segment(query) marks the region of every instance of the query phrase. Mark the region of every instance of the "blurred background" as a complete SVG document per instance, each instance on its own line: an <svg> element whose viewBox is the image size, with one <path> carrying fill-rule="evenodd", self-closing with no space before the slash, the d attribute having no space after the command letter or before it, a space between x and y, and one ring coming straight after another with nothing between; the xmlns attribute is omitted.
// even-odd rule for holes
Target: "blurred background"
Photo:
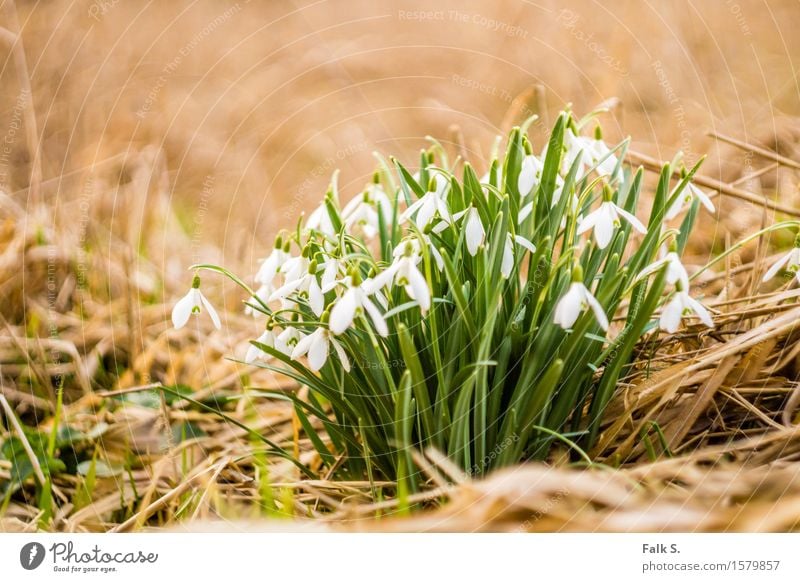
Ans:
<svg viewBox="0 0 800 582"><path fill-rule="evenodd" d="M412 165L428 134L444 142L460 140L474 165L484 167L495 137L532 113L540 114L544 128L568 102L580 115L614 97L620 105L603 121L609 141L632 135L635 148L668 160L679 147L690 160L709 153L706 173L726 169L707 131L715 130L773 148L792 149L800 105L796 61L800 56L800 8L796 1L643 2L639 1L381 1L337 0L248 2L194 1L73 0L17 3L41 145L43 196L54 206L79 198L91 173L93 191L120 190L136 173L129 165L143 157L167 168L164 196L173 204L189 235L239 255L257 243L268 249L275 230L291 225L320 198L335 167L346 196L359 190L375 168L374 150L393 155ZM24 203L30 175L31 154L20 130L0 174L2 188ZM20 125L18 76L8 53L3 68L1 127Z"/></svg>

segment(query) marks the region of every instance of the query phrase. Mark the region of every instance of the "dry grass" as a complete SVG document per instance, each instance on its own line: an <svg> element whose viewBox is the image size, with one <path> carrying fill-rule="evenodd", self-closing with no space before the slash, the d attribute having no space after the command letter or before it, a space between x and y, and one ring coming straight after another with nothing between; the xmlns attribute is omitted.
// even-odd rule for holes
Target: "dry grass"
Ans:
<svg viewBox="0 0 800 582"><path fill-rule="evenodd" d="M415 21L399 17L400 7L351 2L347 12L330 5L179 3L60 3L19 5L24 46L9 44L4 70L2 128L19 126L9 155L2 157L0 212L0 391L24 425L50 431L56 406L55 381L64 380L63 422L93 436L61 454L100 459L125 471L97 477L87 499L87 479L64 471L53 482L58 510L46 528L65 531L117 531L292 515L322 527L394 530L707 530L780 531L799 528L800 484L798 477L798 293L790 283L769 291L757 284L778 239L757 241L698 279L718 322L712 333L696 328L642 348L642 365L620 386L590 468L572 465L566 450L543 465L512 468L481 482L468 482L432 451L418 459L432 486L416 500L422 512L375 521L398 512L392 484L301 479L291 464L263 457L263 446L242 428L193 403L150 398L152 386L188 386L195 399L296 452L313 469L320 465L288 406L257 397L257 387L295 389L267 372L250 370L224 358L241 355L257 325L241 313L239 291L218 286L215 303L226 306L223 334L206 327L175 331L167 324L171 303L187 284L185 266L197 260L222 262L240 272L249 272L277 228L289 225L317 198L334 166L343 168L345 190L360 186L371 174L373 148L411 158L427 134L439 135L481 167L494 135L532 111L546 118L570 100L580 112L615 95L611 139L630 133L643 166L682 147L693 157L709 152L705 185L719 190L717 218L705 217L687 263L698 265L778 214L798 215L800 105L791 56L797 52L795 4L743 2L739 14L686 4L654 12L642 2L623 2L615 14L592 2L576 3L577 25L570 27L556 3L444 6L445 20ZM41 525L32 475L8 503L0 518L0 530L31 530ZM449 9L488 16L521 28L525 39L450 17ZM616 65L608 66L575 31L591 34ZM16 26L7 1L0 22L10 30L1 40L13 43ZM17 93L29 83L34 107L19 104ZM191 427L201 437L183 441L175 426ZM0 427L0 442L18 432L8 421ZM9 463L0 460L0 483L11 478ZM109 6L92 18L91 6Z"/></svg>

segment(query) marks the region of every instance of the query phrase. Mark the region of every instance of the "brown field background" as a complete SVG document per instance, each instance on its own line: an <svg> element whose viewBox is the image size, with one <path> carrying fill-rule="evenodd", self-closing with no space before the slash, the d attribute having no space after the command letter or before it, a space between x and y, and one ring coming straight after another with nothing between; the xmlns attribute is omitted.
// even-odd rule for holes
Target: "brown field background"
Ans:
<svg viewBox="0 0 800 582"><path fill-rule="evenodd" d="M223 357L241 354L259 326L241 313L242 294L210 276L203 289L225 310L223 332L204 337L168 329L169 309L189 285L188 264L217 261L246 276L267 252L278 229L294 227L299 216L317 206L336 167L344 200L359 192L377 165L372 151L395 156L412 167L429 134L485 170L495 138L535 112L541 119L531 129L537 151L555 114L568 104L581 115L604 103L612 110L601 118L609 143L631 135L634 150L668 161L680 148L690 162L708 155L702 174L800 207L797 169L784 166L769 169L764 157L720 142L708 132L723 134L796 160L800 159L799 4L794 0L553 2L503 1L200 1L64 0L45 2L3 0L0 12L2 66L0 139L0 338L3 390L29 425L50 409L46 393L30 399L17 390L25 377L83 370L66 392L72 421L89 426L97 420L82 412L99 403L92 392L125 389L156 381L184 383L207 392L250 382L247 372ZM695 495L690 501L667 496L662 513L692 511L674 522L685 529L705 516L707 529L723 529L736 518L714 485L723 482L749 496L762 482L762 475L740 477L738 468L709 483L695 474L682 476ZM717 219L704 215L691 249L696 263L766 220L763 209L728 197L717 197ZM110 453L128 448L150 451L162 428L158 418L129 410L103 444ZM671 528L670 519L638 522L649 501L633 499L631 520L601 522L593 513L577 529ZM183 483L164 461L135 473L155 499ZM54 529L110 529L108 510L63 517ZM256 427L292 438L284 408L264 409ZM635 479L671 480L679 469L674 464L638 469ZM571 516L585 507L583 477L572 475L577 501L559 504ZM781 473L774 487L800 497L795 476ZM169 503L148 512L141 505L124 529L140 526ZM35 521L35 509L12 505L9 515L27 525ZM231 435L220 429L199 456L226 445ZM106 510L119 500L115 483L105 483ZM68 362L49 362L42 349L62 349ZM626 477L596 486L608 492L624 486ZM19 29L26 65L12 45ZM559 530L565 523L555 519L535 527ZM561 490L552 483L532 505ZM764 529L782 529L796 522L777 520ZM458 503L480 506L470 495ZM758 178L739 181L763 168Z"/></svg>

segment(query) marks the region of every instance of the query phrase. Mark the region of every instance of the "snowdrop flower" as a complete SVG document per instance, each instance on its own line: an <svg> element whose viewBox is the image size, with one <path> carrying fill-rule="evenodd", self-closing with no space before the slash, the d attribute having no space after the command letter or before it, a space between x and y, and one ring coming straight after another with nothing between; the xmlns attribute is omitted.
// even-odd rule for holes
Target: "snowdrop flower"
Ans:
<svg viewBox="0 0 800 582"><path fill-rule="evenodd" d="M337 233L332 221L326 201L324 201L309 215L305 228L319 231L328 236L335 236Z"/></svg>
<svg viewBox="0 0 800 582"><path fill-rule="evenodd" d="M294 327L290 326L284 329L274 340L274 348L284 354L290 357L294 348L304 336L299 330Z"/></svg>
<svg viewBox="0 0 800 582"><path fill-rule="evenodd" d="M566 330L572 328L582 312L590 308L603 331L608 331L609 323L602 306L582 282L583 275L581 266L576 266L573 271L572 282L567 292L559 301L555 309L554 322Z"/></svg>
<svg viewBox="0 0 800 582"><path fill-rule="evenodd" d="M303 253L298 256L288 258L284 263L280 269L280 271L284 276L285 284L295 281L303 277L307 273L310 263L309 259L307 257L307 251L304 249Z"/></svg>
<svg viewBox="0 0 800 582"><path fill-rule="evenodd" d="M431 293L428 287L426 278L420 271L417 266L421 259L416 241L409 240L394 250L395 262L369 282L365 282L364 286L370 293L374 293L387 286L391 285L403 287L409 297L413 300L417 301L423 314L431 307Z"/></svg>
<svg viewBox="0 0 800 582"><path fill-rule="evenodd" d="M332 290L338 283L337 277L342 274L345 263L339 258L330 255L321 265L323 268L323 273L321 279L321 288L323 293L326 293Z"/></svg>
<svg viewBox="0 0 800 582"><path fill-rule="evenodd" d="M465 224L467 249L471 256L475 256L479 248L483 243L485 239L485 231L477 209L473 205L469 208L457 213L452 216L452 223L457 222L466 216ZM448 222L442 221L433 228L433 232L440 233L448 226Z"/></svg>
<svg viewBox="0 0 800 582"><path fill-rule="evenodd" d="M179 329L185 326L191 315L200 313L205 308L208 312L211 319L214 325L217 329L221 329L221 321L214 307L204 296L200 290L200 277L195 275L192 283L192 287L186 295L177 302L172 311L171 317L175 329Z"/></svg>
<svg viewBox="0 0 800 582"><path fill-rule="evenodd" d="M315 315L320 316L324 308L324 296L316 277L317 265L316 261L311 261L306 272L303 276L289 281L277 290L269 297L269 302L278 299L286 301L292 293L296 293L302 298L307 299Z"/></svg>
<svg viewBox="0 0 800 582"><path fill-rule="evenodd" d="M600 137L596 136L591 142L589 147L592 164L596 166L597 173L602 176L612 176L617 167L618 161L617 157L611 153L611 150Z"/></svg>
<svg viewBox="0 0 800 582"><path fill-rule="evenodd" d="M697 197L704 207L711 213L715 212L715 207L708 195L690 181L681 194L670 207L665 214L665 220L670 220L677 216L685 206L689 204Z"/></svg>
<svg viewBox="0 0 800 582"><path fill-rule="evenodd" d="M666 275L666 279L667 283L674 285L680 282L684 289L689 287L689 279L688 274L677 253L677 246L674 240L670 244L669 251L656 261L642 270L636 279L643 279L658 271L666 265L667 270Z"/></svg>
<svg viewBox="0 0 800 582"><path fill-rule="evenodd" d="M793 273L798 282L800 283L800 234L795 241L795 247L773 264L763 277L762 282L766 282L774 278L777 273L784 269L789 273Z"/></svg>
<svg viewBox="0 0 800 582"><path fill-rule="evenodd" d="M673 297L663 310L660 318L659 325L661 329L673 334L678 329L681 320L684 316L694 314L699 318L702 323L708 327L714 327L713 321L705 307L699 302L691 297L684 289L680 280L677 285L677 290Z"/></svg>
<svg viewBox="0 0 800 582"><path fill-rule="evenodd" d="M369 297L372 291L372 284L368 284L366 290L362 285L358 272L354 270L345 280L344 283L347 289L339 300L333 306L330 317L330 329L333 334L340 335L346 331L353 323L356 317L366 312L369 316L379 334L384 337L388 336L389 332L386 322L379 310Z"/></svg>
<svg viewBox="0 0 800 582"><path fill-rule="evenodd" d="M283 248L282 238L279 235L276 239L274 248L268 257L263 260L255 277L256 282L268 287L272 286L274 279L278 274L282 266L290 257L288 250Z"/></svg>
<svg viewBox="0 0 800 582"><path fill-rule="evenodd" d="M522 197L526 197L539 185L544 165L534 154L528 153L524 158L522 162L517 184L519 192Z"/></svg>
<svg viewBox="0 0 800 582"><path fill-rule="evenodd" d="M515 235L513 236L509 233L504 246L504 250L501 265L501 274L503 278L508 278L513 270L514 262L514 254L515 250L514 246L516 243L532 253L536 253L536 248L530 241L519 235Z"/></svg>
<svg viewBox="0 0 800 582"><path fill-rule="evenodd" d="M348 231L352 231L353 227L358 226L367 239L371 239L378 233L380 226L379 213L385 226L390 223L392 216L392 207L391 202L379 183L373 182L362 194L349 202L341 213Z"/></svg>
<svg viewBox="0 0 800 582"><path fill-rule="evenodd" d="M272 348L276 348L276 337L271 322L267 324L267 328L255 341L268 347ZM245 363L251 364L258 360L264 359L268 355L257 346L251 343L245 355Z"/></svg>
<svg viewBox="0 0 800 582"><path fill-rule="evenodd" d="M351 368L349 359L345 351L341 345L334 337L330 330L320 326L316 331L302 338L296 345L291 353L291 359L296 360L305 355L307 356L309 367L314 371L319 371L324 365L327 360L331 345L342 363L345 372L349 372ZM328 313L326 310L320 321L324 324L328 324Z"/></svg>
<svg viewBox="0 0 800 582"><path fill-rule="evenodd" d="M638 231L643 234L647 232L645 227L636 217L615 204L612 200L612 193L609 187L604 186L604 201L599 208L581 220L578 225L577 234L581 235L592 228L597 245L602 249L606 248L613 238L614 231L621 226L620 218L624 218Z"/></svg>
<svg viewBox="0 0 800 582"><path fill-rule="evenodd" d="M416 214L414 221L418 228L422 230L428 225L437 213L446 222L451 222L451 218L446 201L446 193L449 186L449 181L440 174L438 172L435 177L431 180L426 193L404 211L400 218L401 221L405 221Z"/></svg>

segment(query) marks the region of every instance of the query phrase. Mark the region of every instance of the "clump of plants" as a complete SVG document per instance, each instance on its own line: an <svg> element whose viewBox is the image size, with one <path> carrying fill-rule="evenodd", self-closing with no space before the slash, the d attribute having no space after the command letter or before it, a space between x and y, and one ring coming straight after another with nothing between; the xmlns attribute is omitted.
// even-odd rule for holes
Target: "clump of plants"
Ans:
<svg viewBox="0 0 800 582"><path fill-rule="evenodd" d="M471 476L529 459L546 459L557 442L583 454L595 443L605 410L620 379L637 366L637 348L649 334L674 333L682 326L713 326L711 314L694 295L681 256L701 205L715 210L707 195L691 182L700 164L687 169L678 162L664 166L650 204L642 203L643 171L623 164L628 141L611 148L604 143L594 114L581 119L566 111L559 116L545 146L535 151L524 126L510 131L504 156L494 160L488 173L480 178L469 163L451 162L438 143L422 153L416 174L394 159L383 160L371 183L343 205L335 176L320 206L294 230L282 232L255 276L255 289L222 267L196 264L193 288L174 308L173 323L182 327L192 315L206 309L219 327L219 318L200 291L200 271L211 270L226 275L249 292L246 310L264 320L264 332L252 342L245 363L276 371L309 388L307 397L281 393L272 396L292 399L298 416L328 473L394 479L408 491L419 485L412 452L433 446Z"/></svg>

